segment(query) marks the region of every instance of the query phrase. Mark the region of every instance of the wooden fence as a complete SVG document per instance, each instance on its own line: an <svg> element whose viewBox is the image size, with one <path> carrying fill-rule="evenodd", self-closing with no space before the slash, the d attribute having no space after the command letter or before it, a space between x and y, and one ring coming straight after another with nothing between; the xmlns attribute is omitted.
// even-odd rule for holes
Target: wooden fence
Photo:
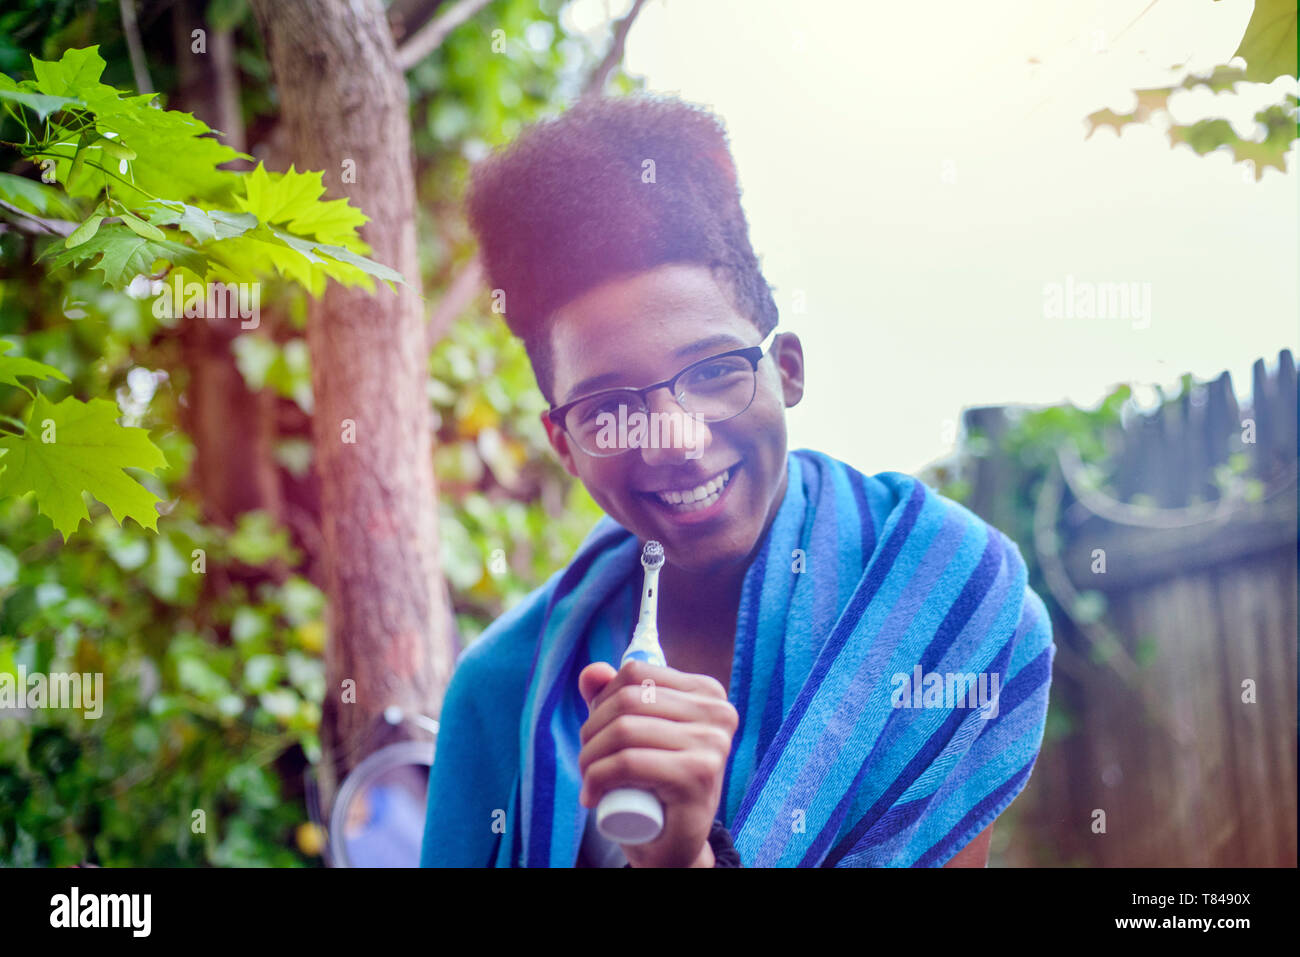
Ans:
<svg viewBox="0 0 1300 957"><path fill-rule="evenodd" d="M1057 654L1045 745L1028 788L1013 806L1016 841L1000 858L1006 863L1093 866L1297 866L1297 388L1294 358L1283 350L1273 371L1256 362L1251 402L1239 409L1228 373L1114 429L1107 462L1083 463L1072 446L1061 446L1045 478L1029 489L1020 463L997 450L974 461L969 507L1016 539L1033 572L1031 581L1052 610ZM968 409L965 425L996 441L1011 425L1005 408ZM1033 532L1012 532L1026 506L1033 511Z"/></svg>

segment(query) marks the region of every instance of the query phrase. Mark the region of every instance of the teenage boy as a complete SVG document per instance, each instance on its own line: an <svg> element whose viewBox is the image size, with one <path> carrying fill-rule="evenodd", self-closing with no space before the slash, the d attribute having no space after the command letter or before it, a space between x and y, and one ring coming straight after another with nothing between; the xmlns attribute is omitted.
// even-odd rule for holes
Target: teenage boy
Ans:
<svg viewBox="0 0 1300 957"><path fill-rule="evenodd" d="M523 340L549 410L542 419L554 452L606 513L566 567L491 625L461 657L447 692L430 786L422 858L424 866L985 866L992 821L1025 786L1041 744L1053 654L1050 622L1014 543L957 504L901 472L867 476L815 450L788 451L784 411L801 400L806 380L798 336L777 330L778 310L752 250L724 128L712 113L668 96L640 95L584 101L559 118L539 123L474 170L467 206L486 269L512 331ZM660 837L640 845L613 845L595 830L593 811L602 796L618 786L650 790L664 807ZM616 669L635 624L642 583L641 546L652 539L664 546L657 625L668 668L635 662Z"/></svg>

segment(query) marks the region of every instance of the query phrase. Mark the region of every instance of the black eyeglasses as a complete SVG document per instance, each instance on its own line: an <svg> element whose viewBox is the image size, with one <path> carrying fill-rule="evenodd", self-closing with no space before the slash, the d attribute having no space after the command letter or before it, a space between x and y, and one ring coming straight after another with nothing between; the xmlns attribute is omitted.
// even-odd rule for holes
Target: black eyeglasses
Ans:
<svg viewBox="0 0 1300 957"><path fill-rule="evenodd" d="M603 390L551 409L543 415L565 431L583 452L600 458L617 455L635 446L619 439L626 436L628 422L637 412L649 419L651 447L660 447L652 441L659 433L647 403L648 393L667 387L680 408L697 421L716 422L735 417L748 409L756 393L756 372L758 363L774 343L777 332L773 329L758 345L729 351L693 362L670 378L639 389L623 388Z"/></svg>

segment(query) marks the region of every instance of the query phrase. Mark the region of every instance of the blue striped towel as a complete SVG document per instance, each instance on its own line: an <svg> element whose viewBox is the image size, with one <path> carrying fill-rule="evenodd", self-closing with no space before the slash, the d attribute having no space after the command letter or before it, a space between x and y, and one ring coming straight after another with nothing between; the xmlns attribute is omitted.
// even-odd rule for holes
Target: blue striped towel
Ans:
<svg viewBox="0 0 1300 957"><path fill-rule="evenodd" d="M1054 648L1047 609L1030 587L1019 549L1004 534L911 476L893 471L867 476L822 453L804 449L789 453L787 494L743 583L729 698L740 714L718 810L746 866L941 866L983 830L1025 787L1042 742ZM421 865L573 867L589 813L579 802L579 728L588 715L576 682L581 668L598 659L617 665L631 635L640 591L640 544L628 530L603 517L568 566L486 630L462 656L445 698L437 755L431 774Z"/></svg>

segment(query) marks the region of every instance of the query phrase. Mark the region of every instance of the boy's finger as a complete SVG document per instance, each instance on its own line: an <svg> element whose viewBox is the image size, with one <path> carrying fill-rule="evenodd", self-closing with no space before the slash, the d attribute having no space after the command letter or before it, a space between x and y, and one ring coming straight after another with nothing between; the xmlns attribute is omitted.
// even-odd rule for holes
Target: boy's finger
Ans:
<svg viewBox="0 0 1300 957"><path fill-rule="evenodd" d="M629 685L640 685L646 687L665 687L687 692L719 693L722 684L709 676L691 674L668 667L654 665L634 660L623 665L612 679L589 704L589 709L593 711L611 695L617 692L619 688ZM725 698L725 690L720 693Z"/></svg>
<svg viewBox="0 0 1300 957"><path fill-rule="evenodd" d="M625 748L647 748L674 751L683 750L693 745L697 741L681 723L650 716L632 715L619 726L607 725L585 743L579 754L579 771L584 774L588 766L606 756Z"/></svg>
<svg viewBox="0 0 1300 957"><path fill-rule="evenodd" d="M635 700L626 703L610 696L604 696L599 704L590 710L589 716L580 729L580 743L585 744L620 714L631 713L678 722L702 721L726 726L728 722L719 705L716 715L709 705L698 698L671 688L657 687L652 689L636 688L633 696Z"/></svg>
<svg viewBox="0 0 1300 957"><path fill-rule="evenodd" d="M579 690L590 711L595 710L593 701L615 676L616 672L612 666L605 662L593 662L582 670L579 675Z"/></svg>

